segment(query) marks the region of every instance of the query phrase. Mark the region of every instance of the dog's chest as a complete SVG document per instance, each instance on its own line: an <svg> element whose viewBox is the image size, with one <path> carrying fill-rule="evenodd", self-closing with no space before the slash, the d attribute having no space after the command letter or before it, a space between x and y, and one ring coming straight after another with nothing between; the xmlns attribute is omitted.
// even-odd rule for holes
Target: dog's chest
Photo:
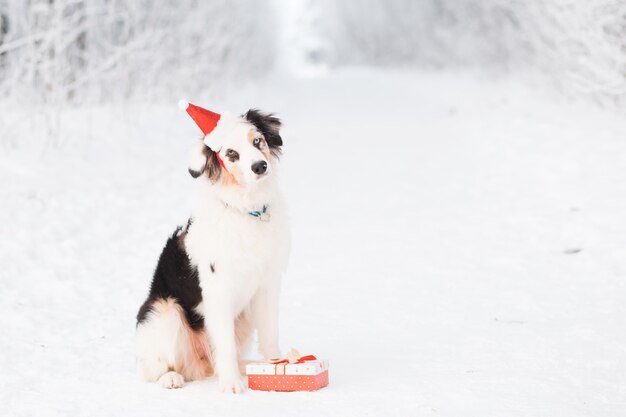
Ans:
<svg viewBox="0 0 626 417"><path fill-rule="evenodd" d="M287 262L289 240L286 222L281 212L271 212L269 221L263 221L258 218L236 211L227 209L218 211L212 215L195 216L185 240L185 244L190 260L198 267L204 299L207 291L220 292L229 291L238 299L248 299L265 280L278 278Z"/></svg>

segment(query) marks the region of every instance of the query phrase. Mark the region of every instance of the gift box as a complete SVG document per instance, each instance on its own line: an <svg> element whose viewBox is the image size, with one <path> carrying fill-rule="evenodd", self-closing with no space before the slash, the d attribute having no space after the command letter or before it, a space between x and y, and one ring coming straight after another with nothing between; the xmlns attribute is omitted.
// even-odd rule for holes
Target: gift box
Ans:
<svg viewBox="0 0 626 417"><path fill-rule="evenodd" d="M329 382L328 371L328 361L317 359L314 355L300 356L296 349L292 349L288 358L261 362L251 363L246 365L246 373L248 377L248 387L253 390L274 391L314 391L326 386Z"/></svg>

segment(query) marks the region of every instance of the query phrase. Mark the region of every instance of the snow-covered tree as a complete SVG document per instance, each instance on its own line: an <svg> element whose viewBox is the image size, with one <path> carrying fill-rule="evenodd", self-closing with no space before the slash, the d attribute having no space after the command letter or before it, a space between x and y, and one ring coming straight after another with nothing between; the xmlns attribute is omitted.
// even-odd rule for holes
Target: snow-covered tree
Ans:
<svg viewBox="0 0 626 417"><path fill-rule="evenodd" d="M225 79L255 76L267 72L275 58L275 47L273 14L269 4L252 0L132 0L0 0L0 93L23 101L48 103L123 100L134 98L152 99L176 97L181 94L215 89Z"/></svg>
<svg viewBox="0 0 626 417"><path fill-rule="evenodd" d="M302 69L303 63L315 67L333 67L353 65L499 68L507 71L532 70L551 77L566 90L581 92L600 99L621 102L626 99L626 2L622 0L292 0L96 0L0 0L0 97L16 101L50 103L74 103L169 99L218 89L227 80L255 77L268 72L278 57L283 70ZM284 34L282 43L277 42L280 34Z"/></svg>
<svg viewBox="0 0 626 417"><path fill-rule="evenodd" d="M326 0L308 1L320 10L322 17L315 28L316 34L327 40L323 45L323 55L331 66L360 65L391 66L457 66L498 67L510 70L524 69L537 70L552 77L565 89L578 91L603 99L626 100L626 3L622 0L599 0L591 1L569 0L349 0L338 1Z"/></svg>

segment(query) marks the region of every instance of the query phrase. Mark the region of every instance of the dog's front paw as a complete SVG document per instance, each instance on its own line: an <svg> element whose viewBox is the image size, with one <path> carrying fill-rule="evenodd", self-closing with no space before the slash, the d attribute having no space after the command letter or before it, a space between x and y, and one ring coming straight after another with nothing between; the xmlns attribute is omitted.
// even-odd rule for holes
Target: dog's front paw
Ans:
<svg viewBox="0 0 626 417"><path fill-rule="evenodd" d="M237 377L227 378L219 378L219 388L221 392L226 393L230 393L239 394L245 392L245 386L241 378L238 375Z"/></svg>
<svg viewBox="0 0 626 417"><path fill-rule="evenodd" d="M170 371L161 376L157 381L160 386L164 388L171 389L181 388L184 383L184 378L179 374L173 371Z"/></svg>

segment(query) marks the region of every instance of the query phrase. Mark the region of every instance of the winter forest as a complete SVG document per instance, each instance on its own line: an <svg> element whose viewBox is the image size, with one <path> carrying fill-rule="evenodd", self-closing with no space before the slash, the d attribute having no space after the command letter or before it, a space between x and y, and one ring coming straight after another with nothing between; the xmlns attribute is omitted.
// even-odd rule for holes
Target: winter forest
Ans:
<svg viewBox="0 0 626 417"><path fill-rule="evenodd" d="M111 103L132 100L170 100L182 92L198 91L215 92L225 80L258 80L274 70L299 70L310 66L330 69L351 66L434 68L475 68L508 72L534 72L544 75L564 90L612 103L621 103L626 92L624 77L626 62L626 4L617 0L584 1L568 0L531 1L489 0L408 0L379 1L375 0L261 2L248 0L218 1L14 0L3 0L0 4L0 84L4 101L33 104L60 104Z"/></svg>
<svg viewBox="0 0 626 417"><path fill-rule="evenodd" d="M626 400L626 123L626 0L0 0L0 380L0 416L143 416L147 415L192 416L346 416L623 417ZM330 385L318 391L285 393L248 390L239 396L220 394L214 376L170 391L138 379L135 360L136 317L166 239L189 218L198 187L188 172L189 148L200 131L176 105L181 98L217 111L241 114L253 107L273 113L283 121L279 180L290 218L291 255L280 298L280 346L329 360ZM246 358L258 359L255 340Z"/></svg>

